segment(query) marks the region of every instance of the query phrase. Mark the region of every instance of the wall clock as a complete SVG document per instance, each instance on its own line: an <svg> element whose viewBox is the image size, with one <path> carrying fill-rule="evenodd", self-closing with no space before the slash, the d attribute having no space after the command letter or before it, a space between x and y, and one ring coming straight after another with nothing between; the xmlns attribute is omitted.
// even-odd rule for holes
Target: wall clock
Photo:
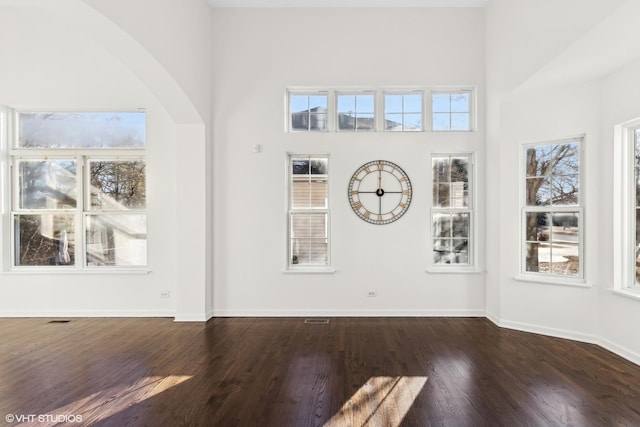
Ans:
<svg viewBox="0 0 640 427"><path fill-rule="evenodd" d="M356 170L349 182L348 195L350 204L355 213L362 219L370 223L379 225L392 223L397 220L408 210L412 196L412 186L409 178L403 169L396 164L385 160L376 160L366 163Z"/></svg>

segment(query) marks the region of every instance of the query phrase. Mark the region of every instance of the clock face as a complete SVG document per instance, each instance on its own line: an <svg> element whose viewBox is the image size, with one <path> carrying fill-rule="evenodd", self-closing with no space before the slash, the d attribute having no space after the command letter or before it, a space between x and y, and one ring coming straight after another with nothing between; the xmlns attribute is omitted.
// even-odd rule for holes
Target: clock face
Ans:
<svg viewBox="0 0 640 427"><path fill-rule="evenodd" d="M397 220L408 210L412 196L412 188L408 175L397 164L384 160L375 160L365 164L355 171L349 183L348 194L351 207L360 218L370 223L379 225L392 223Z"/></svg>

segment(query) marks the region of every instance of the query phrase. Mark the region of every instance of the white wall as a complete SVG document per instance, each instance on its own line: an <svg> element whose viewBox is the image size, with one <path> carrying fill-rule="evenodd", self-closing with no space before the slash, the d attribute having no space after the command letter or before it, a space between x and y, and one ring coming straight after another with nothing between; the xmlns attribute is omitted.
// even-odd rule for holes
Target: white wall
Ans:
<svg viewBox="0 0 640 427"><path fill-rule="evenodd" d="M184 198L194 194L184 189L178 198L178 188L182 185L177 173L181 168L196 171L187 177L196 179L202 191L200 217L204 219L206 198L204 189L205 159L196 151L196 159L203 162L202 166L193 169L192 158L182 155L178 161L177 141L185 142L180 135L191 135L186 141L199 141L204 154L204 125L198 127L196 110L168 73L132 38L80 1L61 1L52 6L49 2L18 2L9 0L0 3L0 38L11 41L0 56L0 104L12 107L64 109L125 109L143 107L147 109L148 123L147 177L148 183L148 248L149 274L64 274L56 275L13 273L7 271L8 228L3 228L1 251L5 269L0 274L0 314L7 316L71 316L75 315L104 316L179 316L183 313L204 320L206 316L205 250L193 269L202 279L186 292L177 276L181 247L205 248L206 240L202 232L205 223L181 218L178 206L185 206ZM204 225L185 237L177 229L181 221L191 226ZM2 206L3 223L8 224L7 204ZM160 299L160 291L171 291L172 298ZM3 181L3 200L6 200L7 182Z"/></svg>
<svg viewBox="0 0 640 427"><path fill-rule="evenodd" d="M634 1L563 2L522 0L491 0L487 9L487 187L500 189L487 195L487 235L498 235L499 239L487 239L487 253L499 253L498 257L487 262L487 312L489 317L502 326L599 343L640 364L640 338L632 326L640 313L640 302L610 292L613 282L613 173L616 168L613 156L613 125L640 116L640 87L637 82L638 66L637 27L628 23L640 14L640 4ZM579 288L517 281L520 247L519 240L518 177L519 147L522 143L557 139L579 134L585 134L585 216L584 265L588 288Z"/></svg>
<svg viewBox="0 0 640 427"><path fill-rule="evenodd" d="M215 315L301 315L324 314L351 315L484 315L484 274L442 275L425 273L431 252L426 240L429 225L428 216L431 191L428 180L430 153L471 150L483 161L483 115L479 121L481 128L473 134L395 133L356 134L342 133L306 134L284 132L284 103L286 87L373 87L452 85L477 85L480 100L484 95L484 24L483 9L273 9L251 10L217 9L213 11L213 102L215 153ZM336 274L285 274L286 253L285 170L286 152L331 154L332 259ZM415 197L407 214L394 224L379 227L361 221L350 209L346 193L349 178L360 165L374 159L388 159L401 165L412 179ZM255 155L250 148L258 142L264 151ZM367 290L376 290L377 298L366 298ZM484 200L484 187L480 187L479 200Z"/></svg>
<svg viewBox="0 0 640 427"><path fill-rule="evenodd" d="M638 78L640 71L640 57L633 62L611 74L602 81L601 117L602 131L600 150L597 154L603 165L598 178L601 184L600 223L600 237L602 258L599 263L602 272L601 277L599 317L599 334L605 346L635 361L640 364L640 335L637 330L637 320L640 315L640 300L626 298L609 290L613 285L614 268L613 259L613 224L617 219L609 207L613 205L613 176L617 169L617 165L612 148L614 144L613 133L614 126L640 117L640 82Z"/></svg>

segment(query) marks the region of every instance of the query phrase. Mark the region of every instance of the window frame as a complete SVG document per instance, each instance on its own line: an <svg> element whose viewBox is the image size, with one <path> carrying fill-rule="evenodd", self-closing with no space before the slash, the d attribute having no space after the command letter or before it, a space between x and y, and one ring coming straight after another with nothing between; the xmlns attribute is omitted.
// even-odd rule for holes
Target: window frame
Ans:
<svg viewBox="0 0 640 427"><path fill-rule="evenodd" d="M640 117L614 126L614 159L617 166L614 170L614 187L613 191L614 207L613 225L614 239L614 278L613 290L640 299L640 283L636 283L636 278L637 228L636 209L640 209L640 205L636 191L635 161L636 149L636 132L640 132Z"/></svg>
<svg viewBox="0 0 640 427"><path fill-rule="evenodd" d="M476 181L477 179L477 168L476 155L474 151L452 151L450 152L435 152L430 154L428 167L431 197L431 204L427 219L428 223L429 252L428 273L479 273L478 264L477 216L478 214L476 205L478 185ZM469 215L468 248L468 263L435 263L433 258L435 237L433 233L433 216L438 212L451 214L458 213L466 213ZM435 181L435 177L433 171L433 163L434 159L444 157L454 158L459 157L466 157L468 161L468 200L467 207L460 208L444 207L436 207L433 197L433 186Z"/></svg>
<svg viewBox="0 0 640 427"><path fill-rule="evenodd" d="M284 273L332 273L336 271L332 268L331 251L331 156L327 153L310 153L288 152L286 155L286 186L286 202L285 200L286 222L285 264ZM326 263L322 264L308 264L292 263L293 255L291 249L292 236L291 233L291 219L294 214L323 213L326 215L326 226L325 224L327 247L327 256ZM317 158L327 160L327 173L321 175L326 175L327 189L327 199L325 208L316 207L300 208L292 208L293 192L293 179L292 160L296 158L306 158L312 159Z"/></svg>
<svg viewBox="0 0 640 427"><path fill-rule="evenodd" d="M586 135L582 134L575 136L520 144L519 166L520 212L519 227L520 265L518 275L514 278L517 280L551 284L575 286L587 286L585 268L585 208L586 204L585 175L585 157ZM551 215L558 213L578 213L578 275L563 275L550 272L526 271L527 247L528 240L525 227L527 213L547 213ZM532 148L569 144L578 142L578 203L569 205L560 205L528 206L526 198L527 190L527 171L526 167L527 151Z"/></svg>
<svg viewBox="0 0 640 427"><path fill-rule="evenodd" d="M324 133L329 132L332 128L333 124L331 121L333 117L332 111L332 92L328 89L310 89L306 90L302 89L288 89L286 92L286 126L287 132L294 133ZM309 97L314 96L322 96L326 97L326 104L327 106L325 114L325 125L324 129L315 129L311 128L311 119L306 129L295 129L293 126L293 113L291 110L292 104L291 100L292 96L305 96ZM312 115L310 110L309 101L307 101L308 113L309 118Z"/></svg>
<svg viewBox="0 0 640 427"><path fill-rule="evenodd" d="M3 260L3 271L37 274L42 273L68 274L73 273L109 273L113 272L142 273L149 273L148 225L145 226L145 263L132 265L112 265L92 266L87 264L87 251L86 220L89 215L131 214L144 215L146 224L148 217L148 207L146 197L144 208L121 210L100 210L90 207L90 189L89 162L96 159L117 161L140 160L146 162L147 146L139 147L128 147L106 148L102 147L62 148L20 147L18 140L18 115L26 113L111 113L145 113L144 109L95 110L71 109L60 110L50 109L44 110L29 108L14 109L7 107L2 107L5 118L5 132L3 132L3 160L7 165L5 193L8 195L5 207L8 214L3 226L9 237L4 248L6 256ZM17 265L17 252L19 247L16 238L15 218L21 215L46 215L49 214L68 214L74 216L74 263L70 265ZM76 208L56 209L22 208L18 204L19 192L19 161L30 160L73 159L76 163ZM149 181L145 171L145 187ZM145 117L145 129L149 119Z"/></svg>
<svg viewBox="0 0 640 427"><path fill-rule="evenodd" d="M377 94L375 90L336 90L334 95L335 101L335 118L334 120L336 132L343 132L347 133L351 132L360 133L368 133L377 132L378 128ZM359 112L357 108L357 97L356 100L356 108L354 112L357 121L358 114L372 114L372 129L366 130L367 129L359 130L356 123L354 129L340 129L340 112L338 106L341 96L361 96L363 95L370 95L373 99L373 111L369 112Z"/></svg>
<svg viewBox="0 0 640 427"><path fill-rule="evenodd" d="M426 112L425 104L425 89L414 88L416 89L397 90L399 89L382 89L382 110L381 119L383 123L382 130L389 133L416 133L425 132L426 127L425 124ZM420 106L421 106L420 116L421 124L419 129L405 129L404 122L405 114L419 114L416 112L406 112L404 108L404 96L410 96L413 95L419 95L421 98ZM402 112L387 112L387 108L386 99L387 95L396 96L403 96L402 104ZM401 114L402 118L402 129L387 129L386 122L387 114Z"/></svg>
<svg viewBox="0 0 640 427"><path fill-rule="evenodd" d="M430 93L429 111L430 117L430 128L433 133L454 133L456 132L469 133L476 131L476 119L475 96L476 91L472 88L460 87L454 88L440 88L432 89ZM461 94L465 93L469 95L469 109L468 113L469 117L469 129L465 130L455 130L451 129L443 130L436 130L434 127L435 120L434 119L434 114L441 113L449 113L449 121L451 124L451 114L453 113L450 107L448 112L437 112L433 110L433 96L436 94L446 94L450 95L457 94Z"/></svg>

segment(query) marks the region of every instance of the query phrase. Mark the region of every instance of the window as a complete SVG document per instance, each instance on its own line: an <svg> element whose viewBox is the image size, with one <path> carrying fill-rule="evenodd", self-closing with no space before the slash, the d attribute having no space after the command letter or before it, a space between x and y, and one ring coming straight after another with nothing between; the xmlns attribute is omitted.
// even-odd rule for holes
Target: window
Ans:
<svg viewBox="0 0 640 427"><path fill-rule="evenodd" d="M423 131L423 97L422 92L412 92L410 93L385 93L384 98L385 124L385 130L390 131Z"/></svg>
<svg viewBox="0 0 640 427"><path fill-rule="evenodd" d="M457 91L453 92L432 92L432 127L433 131L471 131L471 91Z"/></svg>
<svg viewBox="0 0 640 427"><path fill-rule="evenodd" d="M327 131L327 118L328 96L326 93L319 92L317 93L289 93L289 129L292 131Z"/></svg>
<svg viewBox="0 0 640 427"><path fill-rule="evenodd" d="M615 289L620 290L635 291L636 296L640 290L640 118L615 127L616 173L614 177L614 238L616 243L614 247L614 260L616 264L614 279Z"/></svg>
<svg viewBox="0 0 640 427"><path fill-rule="evenodd" d="M446 154L432 156L432 179L433 205L431 215L433 250L433 266L443 265L470 266L474 263L471 250L473 218L472 200L470 186L472 182L473 168L472 156L468 154Z"/></svg>
<svg viewBox="0 0 640 427"><path fill-rule="evenodd" d="M327 155L289 155L288 168L288 228L289 232L288 255L288 269L296 269L314 267L326 267L330 266L329 247L329 160Z"/></svg>
<svg viewBox="0 0 640 427"><path fill-rule="evenodd" d="M101 267L138 267L147 265L146 236L146 165L144 155L146 140L146 116L144 112L16 112L14 116L14 142L10 152L12 171L11 198L12 266L17 268L50 267L63 269Z"/></svg>
<svg viewBox="0 0 640 427"><path fill-rule="evenodd" d="M337 94L337 112L338 116L337 125L339 131L349 130L354 131L375 131L375 96L371 93L362 93L360 94Z"/></svg>
<svg viewBox="0 0 640 427"><path fill-rule="evenodd" d="M522 218L523 248L523 258L522 273L548 277L583 278L582 246L583 238L583 197L581 193L582 158L581 154L582 138L572 139L524 146L524 182Z"/></svg>

